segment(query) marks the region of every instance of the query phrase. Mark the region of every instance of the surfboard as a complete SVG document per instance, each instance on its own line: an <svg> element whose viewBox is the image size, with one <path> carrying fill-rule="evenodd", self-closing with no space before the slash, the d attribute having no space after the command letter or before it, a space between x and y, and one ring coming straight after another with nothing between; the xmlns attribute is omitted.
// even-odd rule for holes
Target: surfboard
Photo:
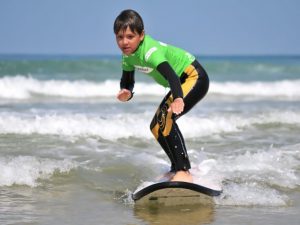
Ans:
<svg viewBox="0 0 300 225"><path fill-rule="evenodd" d="M214 205L213 196L219 196L222 192L222 190L217 190L194 183L183 182L179 181L165 181L163 182L153 183L139 189L132 194L132 198L136 204L151 205L158 205L171 206L191 204L207 205L208 206Z"/></svg>

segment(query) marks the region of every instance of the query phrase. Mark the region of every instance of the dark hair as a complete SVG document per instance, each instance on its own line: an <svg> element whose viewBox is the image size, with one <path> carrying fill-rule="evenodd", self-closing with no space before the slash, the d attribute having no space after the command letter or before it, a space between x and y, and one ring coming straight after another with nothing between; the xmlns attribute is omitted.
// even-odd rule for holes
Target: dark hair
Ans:
<svg viewBox="0 0 300 225"><path fill-rule="evenodd" d="M129 9L121 12L115 20L114 25L114 32L115 34L119 33L120 30L124 30L124 31L129 27L132 32L137 32L140 36L144 30L144 26L143 21L141 17L136 11Z"/></svg>

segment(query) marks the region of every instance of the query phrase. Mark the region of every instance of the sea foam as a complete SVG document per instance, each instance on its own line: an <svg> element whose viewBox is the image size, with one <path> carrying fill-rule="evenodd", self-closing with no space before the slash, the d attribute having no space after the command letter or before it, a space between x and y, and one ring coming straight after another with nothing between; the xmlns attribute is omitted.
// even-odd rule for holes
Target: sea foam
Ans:
<svg viewBox="0 0 300 225"><path fill-rule="evenodd" d="M144 139L148 139L153 138L149 129L149 124L152 118L148 112L142 113L137 113L134 115L126 113L122 114L99 116L100 115L78 114L73 114L69 113L61 114L30 115L19 113L9 113L0 113L0 134L43 134L73 136L99 136L105 139L114 140L121 138L128 138L132 137ZM241 132L247 128L254 127L258 125L273 124L300 126L300 113L296 111L277 111L260 114L253 114L252 116L217 114L200 117L193 115L187 115L178 120L179 127L186 138L196 138L216 134L236 132ZM193 126L191 130L191 123Z"/></svg>
<svg viewBox="0 0 300 225"><path fill-rule="evenodd" d="M18 156L14 157L0 157L0 186L25 185L32 187L36 187L40 184L38 180L41 179L49 179L55 172L60 173L67 173L72 169L77 167L76 163L69 160L58 160L45 158L41 158L32 156Z"/></svg>
<svg viewBox="0 0 300 225"><path fill-rule="evenodd" d="M280 80L282 81L262 82L233 82L235 81L219 83L221 82L212 82L210 89L211 93L221 95L239 96L243 96L268 97L277 97L296 98L300 98L300 89L298 88L300 84L300 80Z"/></svg>
<svg viewBox="0 0 300 225"><path fill-rule="evenodd" d="M68 81L70 80L38 80L29 76L18 75L13 77L7 76L0 78L0 98L5 99L29 99L37 96L52 97L77 98L111 97L115 96L119 89L119 80L108 80L101 82L82 80ZM292 99L300 99L300 80L281 80L283 81L261 82L236 82L232 81L228 82L219 82L211 81L209 92L209 94L232 96L244 96L267 97L282 97ZM150 95L155 96L163 96L168 90L152 82L147 83L143 82L136 82L135 89L136 96Z"/></svg>
<svg viewBox="0 0 300 225"><path fill-rule="evenodd" d="M300 178L297 170L299 163L299 158L296 156L299 155L299 145L293 145L281 149L279 148L274 148L253 152L249 152L227 156L221 156L216 159L205 159L196 165L192 171L195 175L196 180L198 177L202 179L216 180L223 183L223 194L219 197L215 198L217 204L224 205L230 205L251 206L255 205L268 206L285 206L289 204L290 200L284 193L282 190L295 190L300 184Z"/></svg>
<svg viewBox="0 0 300 225"><path fill-rule="evenodd" d="M83 80L77 80L73 81L65 80L38 80L31 77L26 77L19 75L21 76L8 77L8 76L0 78L0 98L7 99L29 99L38 96L62 97L71 98L87 98L102 97L115 96L119 90L120 81L112 80L107 80L103 82L95 82ZM139 95L163 95L165 92L164 88L161 87L152 83L152 84L141 83L136 85L135 90Z"/></svg>

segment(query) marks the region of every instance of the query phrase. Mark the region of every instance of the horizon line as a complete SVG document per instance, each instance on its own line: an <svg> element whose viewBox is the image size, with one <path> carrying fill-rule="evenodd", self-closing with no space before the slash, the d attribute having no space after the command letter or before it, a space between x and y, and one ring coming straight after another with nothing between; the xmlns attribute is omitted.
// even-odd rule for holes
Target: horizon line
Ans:
<svg viewBox="0 0 300 225"><path fill-rule="evenodd" d="M111 58L117 57L121 57L122 54L100 53L0 53L0 58L7 57L16 57L20 56L20 57L25 56L40 57L38 56L45 57L86 57L113 57ZM218 58L219 57L248 57L300 57L300 53L298 54L269 54L265 54L259 53L261 54L254 54L250 53L248 54L192 54L198 57L214 57Z"/></svg>

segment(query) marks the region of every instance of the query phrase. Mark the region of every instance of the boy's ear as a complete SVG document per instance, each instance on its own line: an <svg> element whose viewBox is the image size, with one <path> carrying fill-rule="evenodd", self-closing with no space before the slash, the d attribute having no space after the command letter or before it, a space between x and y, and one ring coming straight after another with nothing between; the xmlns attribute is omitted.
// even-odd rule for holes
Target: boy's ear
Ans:
<svg viewBox="0 0 300 225"><path fill-rule="evenodd" d="M145 34L144 29L140 35L140 40L141 42L144 38Z"/></svg>

